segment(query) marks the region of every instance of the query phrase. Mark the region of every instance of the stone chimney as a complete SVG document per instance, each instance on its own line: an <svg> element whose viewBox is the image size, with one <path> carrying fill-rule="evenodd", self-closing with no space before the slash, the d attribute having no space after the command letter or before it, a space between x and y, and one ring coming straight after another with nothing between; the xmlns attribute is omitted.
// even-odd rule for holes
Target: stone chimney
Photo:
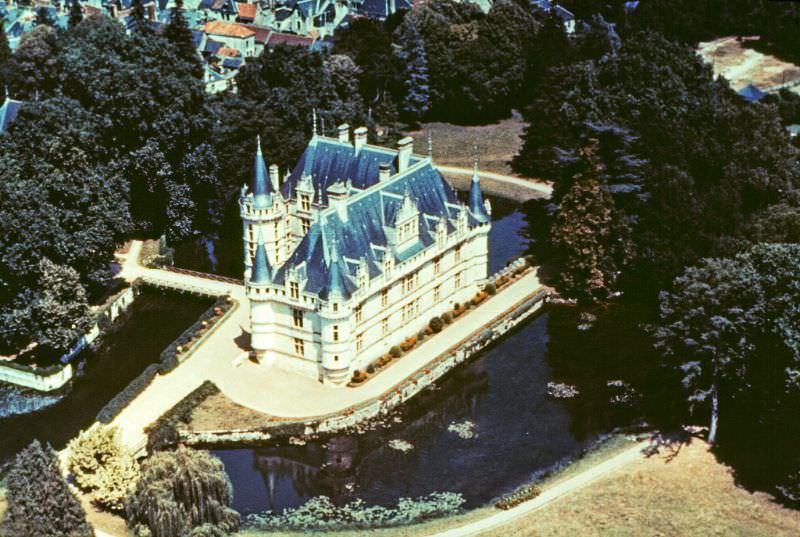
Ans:
<svg viewBox="0 0 800 537"><path fill-rule="evenodd" d="M362 126L355 129L354 132L354 147L357 155L362 147L366 144L367 140L367 128Z"/></svg>
<svg viewBox="0 0 800 537"><path fill-rule="evenodd" d="M339 142L344 143L349 143L349 125L345 123L338 126L338 136Z"/></svg>
<svg viewBox="0 0 800 537"><path fill-rule="evenodd" d="M398 141L398 161L397 170L399 174L403 172L409 167L410 159L413 149L413 138L408 136Z"/></svg>
<svg viewBox="0 0 800 537"><path fill-rule="evenodd" d="M390 163L386 162L379 165L379 182L383 182L389 179L391 175L391 167Z"/></svg>
<svg viewBox="0 0 800 537"><path fill-rule="evenodd" d="M275 192L277 192L279 188L279 167L275 164L269 165L269 173L270 181Z"/></svg>

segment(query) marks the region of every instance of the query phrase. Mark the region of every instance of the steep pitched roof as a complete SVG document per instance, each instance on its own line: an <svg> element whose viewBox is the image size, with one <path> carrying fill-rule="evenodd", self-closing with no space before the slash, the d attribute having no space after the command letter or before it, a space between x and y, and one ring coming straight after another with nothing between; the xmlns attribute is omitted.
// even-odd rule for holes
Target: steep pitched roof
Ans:
<svg viewBox="0 0 800 537"><path fill-rule="evenodd" d="M285 264L277 270L274 278L275 284L283 284L290 273L295 273L305 284L304 290L325 299L335 292L347 299L356 288L357 263L364 260L371 275L380 273L386 254L401 262L434 243L436 224L443 220L448 229L454 229L454 221L462 207L453 189L429 161L414 156L411 166L417 166L405 173L379 184L377 180L377 167L380 162L393 162L396 152L368 146L355 153L352 146L330 139L317 137L312 141L287 182L287 192L293 192L295 180L304 172L309 173L316 190L349 180L354 186L371 187L368 191L351 193L346 202L346 210L341 212L334 207L322 210L301 242ZM392 244L393 226L405 197L412 200L419 214L419 238L399 251Z"/></svg>
<svg viewBox="0 0 800 537"><path fill-rule="evenodd" d="M272 279L272 270L268 258L262 233L259 231L258 243L255 252L250 282L254 284L261 284L270 283Z"/></svg>
<svg viewBox="0 0 800 537"><path fill-rule="evenodd" d="M257 151L254 162L253 175L251 186L251 192L253 196L254 207L258 209L266 208L271 205L272 186L269 180L261 148L260 135L257 139Z"/></svg>
<svg viewBox="0 0 800 537"><path fill-rule="evenodd" d="M472 217L479 223L485 223L490 221L490 217L486 211L480 187L480 181L477 169L477 163L476 161L473 173L469 196L469 210Z"/></svg>

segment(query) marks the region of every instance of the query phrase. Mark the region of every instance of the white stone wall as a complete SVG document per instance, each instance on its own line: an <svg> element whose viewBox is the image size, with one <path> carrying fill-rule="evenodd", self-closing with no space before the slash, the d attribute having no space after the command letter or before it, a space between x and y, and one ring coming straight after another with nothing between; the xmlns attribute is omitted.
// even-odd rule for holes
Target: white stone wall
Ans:
<svg viewBox="0 0 800 537"><path fill-rule="evenodd" d="M30 388L44 392L52 391L62 387L72 378L73 372L71 364L68 364L51 375L42 376L34 372L23 371L9 367L0 365L0 381Z"/></svg>

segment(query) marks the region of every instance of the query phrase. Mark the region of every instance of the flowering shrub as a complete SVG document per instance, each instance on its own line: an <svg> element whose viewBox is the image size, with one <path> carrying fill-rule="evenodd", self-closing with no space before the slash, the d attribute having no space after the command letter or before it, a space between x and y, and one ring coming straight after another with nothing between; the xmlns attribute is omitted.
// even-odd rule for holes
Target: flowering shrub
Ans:
<svg viewBox="0 0 800 537"><path fill-rule="evenodd" d="M367 378L367 374L360 370L356 370L353 374L351 381L354 384L358 384L365 381Z"/></svg>
<svg viewBox="0 0 800 537"><path fill-rule="evenodd" d="M535 498L540 495L541 491L537 485L527 485L518 489L512 493L502 498L495 503L495 506L500 509L507 510L512 508L524 502Z"/></svg>
<svg viewBox="0 0 800 537"><path fill-rule="evenodd" d="M267 512L247 516L245 525L263 531L307 531L364 529L405 525L433 518L452 515L460 511L465 501L461 494L449 492L435 492L426 496L415 498L401 498L396 507L370 506L360 499L342 506L337 506L326 496L314 497L298 508L284 510L280 513Z"/></svg>
<svg viewBox="0 0 800 537"><path fill-rule="evenodd" d="M389 354L394 358L398 358L402 355L402 351L400 347L396 346L392 346L389 352Z"/></svg>
<svg viewBox="0 0 800 537"><path fill-rule="evenodd" d="M405 352L409 351L411 349L416 345L417 341L417 337L416 336L412 336L408 338L401 344L401 349Z"/></svg>

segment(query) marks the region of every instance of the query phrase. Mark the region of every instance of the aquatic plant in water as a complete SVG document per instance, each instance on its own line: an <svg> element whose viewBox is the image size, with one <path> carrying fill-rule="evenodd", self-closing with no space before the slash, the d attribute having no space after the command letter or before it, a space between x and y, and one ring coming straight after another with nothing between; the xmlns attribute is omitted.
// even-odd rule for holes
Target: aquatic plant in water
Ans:
<svg viewBox="0 0 800 537"><path fill-rule="evenodd" d="M458 423L452 422L448 427L448 431L457 434L460 438L465 439L471 439L475 438L479 435L476 430L476 425L472 422L468 420L463 421L465 422Z"/></svg>
<svg viewBox="0 0 800 537"><path fill-rule="evenodd" d="M388 442L388 446L391 448L405 453L413 449L414 449L414 445L405 440L401 439L393 439Z"/></svg>
<svg viewBox="0 0 800 537"><path fill-rule="evenodd" d="M576 386L563 383L548 382L546 392L551 397L562 399L567 399L575 397L580 393Z"/></svg>
<svg viewBox="0 0 800 537"><path fill-rule="evenodd" d="M280 514L269 511L259 514L251 514L246 517L246 526L265 531L282 530L343 530L398 526L414 523L429 519L457 514L466 501L461 494L450 492L435 492L428 495L415 498L401 498L396 507L386 507L378 505L367 505L361 498L342 506L337 506L326 496L313 497L300 507L283 510Z"/></svg>

